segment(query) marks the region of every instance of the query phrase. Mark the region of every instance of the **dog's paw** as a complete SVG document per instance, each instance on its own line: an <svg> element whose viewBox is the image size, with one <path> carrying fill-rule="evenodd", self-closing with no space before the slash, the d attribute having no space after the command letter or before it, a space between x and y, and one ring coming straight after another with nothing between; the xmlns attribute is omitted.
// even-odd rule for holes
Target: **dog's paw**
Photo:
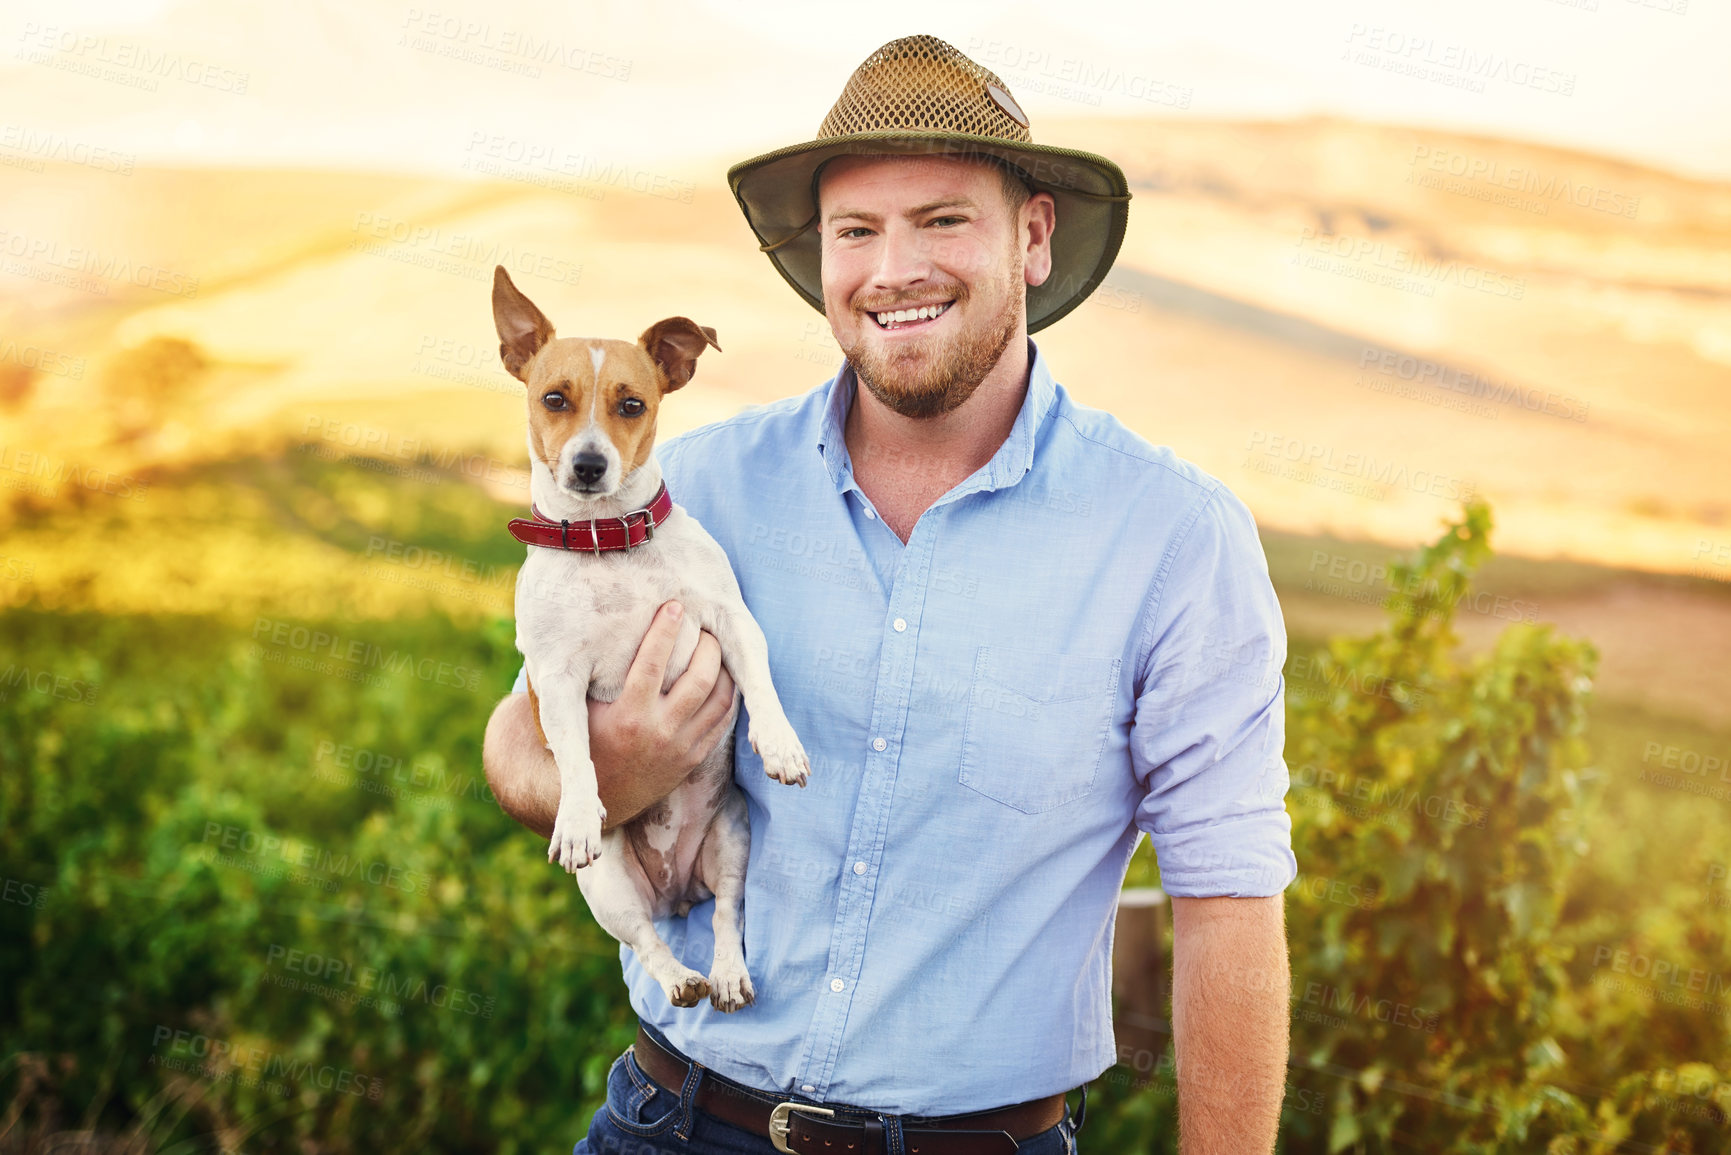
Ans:
<svg viewBox="0 0 1731 1155"><path fill-rule="evenodd" d="M672 1005L687 1008L695 1006L710 993L709 981L702 975L688 968L683 968L683 974L663 983L664 990Z"/></svg>
<svg viewBox="0 0 1731 1155"><path fill-rule="evenodd" d="M732 1013L754 1002L755 992L747 970L742 962L733 964L718 964L712 970L708 978L710 989L709 999L714 1008L725 1013Z"/></svg>
<svg viewBox="0 0 1731 1155"><path fill-rule="evenodd" d="M791 725L784 721L760 725L754 717L751 723L748 735L751 746L762 758L767 775L783 784L805 786L809 775L809 759Z"/></svg>
<svg viewBox="0 0 1731 1155"><path fill-rule="evenodd" d="M600 857L602 849L601 827L605 819L605 809L596 800L588 804L579 803L568 806L562 801L557 813L548 853L549 862L556 862L569 872L574 873Z"/></svg>

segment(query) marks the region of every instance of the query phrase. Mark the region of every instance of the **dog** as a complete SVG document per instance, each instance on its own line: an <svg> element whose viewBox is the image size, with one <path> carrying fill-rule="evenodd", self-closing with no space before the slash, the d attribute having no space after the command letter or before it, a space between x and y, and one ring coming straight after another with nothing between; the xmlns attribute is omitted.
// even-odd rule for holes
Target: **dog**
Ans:
<svg viewBox="0 0 1731 1155"><path fill-rule="evenodd" d="M746 800L733 780L733 731L741 697L749 713L748 738L772 779L804 787L810 763L772 685L765 637L746 607L727 557L715 540L667 494L652 450L660 400L688 383L706 346L720 350L715 331L678 316L655 322L636 341L555 337L554 327L499 266L491 299L504 367L527 386L528 445L534 518L512 521L512 534L530 545L516 585L516 643L525 660L531 706L543 740L557 762L561 793L548 856L574 875L597 923L629 948L675 1006L693 1007L706 995L717 1010L735 1012L756 998L742 950L743 888L750 836ZM614 701L657 608L676 598L686 609L665 675L663 691L686 669L702 628L712 632L738 690L721 741L669 796L607 834L590 751L585 698ZM714 963L707 977L680 963L657 933L652 922L714 896Z"/></svg>

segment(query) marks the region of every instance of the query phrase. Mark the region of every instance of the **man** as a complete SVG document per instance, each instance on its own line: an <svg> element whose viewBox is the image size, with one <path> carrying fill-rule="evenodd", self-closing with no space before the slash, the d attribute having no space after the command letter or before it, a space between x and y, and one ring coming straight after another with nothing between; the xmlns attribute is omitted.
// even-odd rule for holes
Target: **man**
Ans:
<svg viewBox="0 0 1731 1155"><path fill-rule="evenodd" d="M624 950L629 995L644 1027L609 1075L608 1101L577 1150L1071 1155L1086 1112L1063 1097L1112 1065L1110 946L1116 896L1141 831L1153 837L1174 918L1174 1029L1184 1153L1271 1151L1285 1082L1289 984L1281 892L1295 876L1282 761L1284 629L1249 511L1217 480L1068 397L1027 335L1077 306L1107 272L1123 235L1129 195L1122 173L1105 158L1032 144L1025 117L998 78L931 36L889 43L860 66L814 141L736 165L729 182L776 268L828 320L848 362L824 387L681 436L660 449L669 488L726 549L768 641L777 690L812 759L811 788L794 792L769 781L738 727L735 774L751 805L744 939L758 1001L735 1015L673 1007ZM624 822L665 793L711 745L734 692L709 638L666 696L658 691L677 621L670 604L648 630L623 697L591 708L593 756L610 822ZM558 775L517 692L497 708L485 741L489 780L508 813L545 835L558 805ZM712 947L707 903L661 928L672 951L701 971Z"/></svg>

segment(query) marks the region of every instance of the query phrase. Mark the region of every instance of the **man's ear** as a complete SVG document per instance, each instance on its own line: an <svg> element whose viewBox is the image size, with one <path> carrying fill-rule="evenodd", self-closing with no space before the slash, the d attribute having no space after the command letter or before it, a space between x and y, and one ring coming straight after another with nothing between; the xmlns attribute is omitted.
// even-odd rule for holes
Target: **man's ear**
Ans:
<svg viewBox="0 0 1731 1155"><path fill-rule="evenodd" d="M1049 192L1042 191L1033 195L1025 204L1022 211L1027 216L1028 244L1024 256L1024 276L1027 284L1033 286L1042 285L1052 272L1051 238L1056 226L1056 208L1054 199Z"/></svg>
<svg viewBox="0 0 1731 1155"><path fill-rule="evenodd" d="M638 343L662 370L668 382L663 394L676 390L686 384L694 374L696 360L707 345L721 351L713 328L698 326L686 317L671 317L655 323L640 336Z"/></svg>
<svg viewBox="0 0 1731 1155"><path fill-rule="evenodd" d="M540 348L554 337L554 327L535 305L515 287L503 266L496 266L492 296L492 300L496 329L501 340L500 354L507 372L527 383L526 366Z"/></svg>

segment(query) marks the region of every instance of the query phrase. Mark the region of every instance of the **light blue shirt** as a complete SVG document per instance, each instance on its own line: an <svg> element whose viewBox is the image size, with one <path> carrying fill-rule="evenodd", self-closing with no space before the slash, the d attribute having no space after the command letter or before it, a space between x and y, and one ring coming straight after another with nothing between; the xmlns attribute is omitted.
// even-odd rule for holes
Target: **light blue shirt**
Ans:
<svg viewBox="0 0 1731 1155"><path fill-rule="evenodd" d="M1219 480L1068 397L1030 340L1031 380L1012 431L990 461L925 511L904 546L855 483L842 430L856 387L850 367L820 388L687 433L658 449L670 492L723 546L766 637L776 689L812 761L806 790L771 781L737 725L735 777L749 800L751 844L743 938L757 1002L735 1014L674 1007L623 946L621 956L634 1009L695 1061L751 1087L899 1113L946 1114L998 1107L1074 1088L1114 1063L1109 961L1115 903L1140 832L1152 837L1166 893L1182 896L1276 896L1296 877L1282 751L1285 629L1250 512ZM657 926L684 964L708 973L713 899Z"/></svg>

